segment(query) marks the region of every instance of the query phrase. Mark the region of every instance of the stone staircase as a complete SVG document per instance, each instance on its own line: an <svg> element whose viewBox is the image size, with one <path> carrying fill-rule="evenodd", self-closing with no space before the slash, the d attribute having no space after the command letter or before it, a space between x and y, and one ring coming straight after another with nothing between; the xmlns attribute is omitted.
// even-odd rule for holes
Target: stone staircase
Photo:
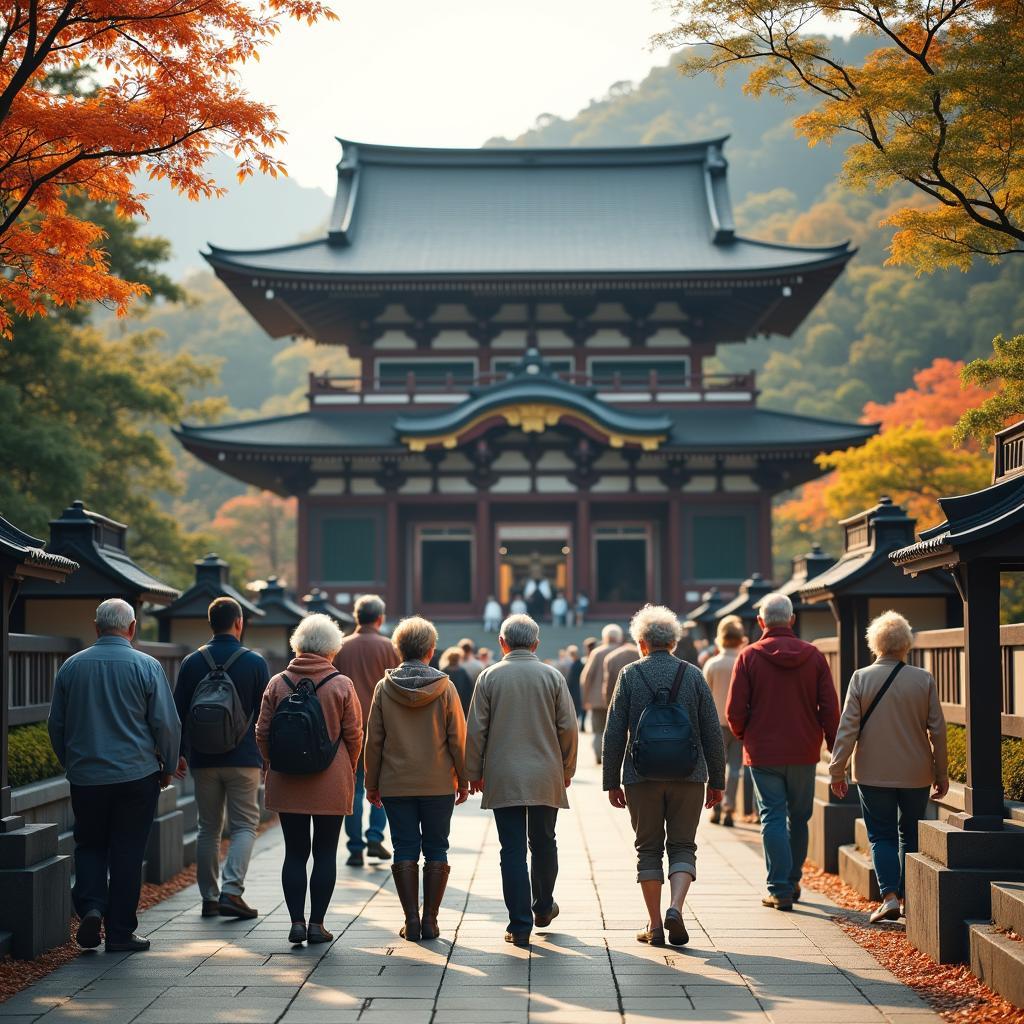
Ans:
<svg viewBox="0 0 1024 1024"><path fill-rule="evenodd" d="M991 887L991 922L971 922L969 928L970 963L972 972L987 985L1017 1007L1024 1007L1024 882L992 882Z"/></svg>
<svg viewBox="0 0 1024 1024"><path fill-rule="evenodd" d="M840 846L838 861L840 878L864 897L876 902L881 898L870 854L870 846L865 823L863 818L858 817L854 823L854 843Z"/></svg>

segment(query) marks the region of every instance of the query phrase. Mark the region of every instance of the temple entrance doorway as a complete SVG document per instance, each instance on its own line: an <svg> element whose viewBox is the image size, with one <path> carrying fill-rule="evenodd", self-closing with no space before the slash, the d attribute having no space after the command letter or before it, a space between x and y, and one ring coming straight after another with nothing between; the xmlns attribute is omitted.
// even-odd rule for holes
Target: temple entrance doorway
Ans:
<svg viewBox="0 0 1024 1024"><path fill-rule="evenodd" d="M506 608L518 596L525 601L530 614L539 620L549 618L552 599L561 591L571 603L571 557L571 527L566 524L497 524L498 598Z"/></svg>

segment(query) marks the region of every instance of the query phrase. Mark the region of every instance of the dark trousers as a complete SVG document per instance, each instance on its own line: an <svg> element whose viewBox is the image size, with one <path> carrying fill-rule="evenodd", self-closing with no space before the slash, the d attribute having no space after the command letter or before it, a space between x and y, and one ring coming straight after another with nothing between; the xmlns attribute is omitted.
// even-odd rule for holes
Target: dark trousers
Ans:
<svg viewBox="0 0 1024 1024"><path fill-rule="evenodd" d="M533 913L546 914L552 908L554 887L558 871L558 863L555 830L558 808L543 806L514 806L495 809L494 815L501 846L500 860L504 901L509 913L509 931L518 934L531 932L533 925ZM530 869L527 866L527 848L531 855Z"/></svg>
<svg viewBox="0 0 1024 1024"><path fill-rule="evenodd" d="M413 797L384 797L383 801L389 822L394 849L395 862L419 860L421 850L425 861L447 863L450 828L455 799L454 794L435 796Z"/></svg>
<svg viewBox="0 0 1024 1024"><path fill-rule="evenodd" d="M895 893L903 898L905 891L905 858L907 853L915 853L918 848L918 823L927 813L929 787L911 788L881 787L861 785L859 789L860 800L871 849L872 860L881 894Z"/></svg>
<svg viewBox="0 0 1024 1024"><path fill-rule="evenodd" d="M138 926L137 911L142 881L142 864L160 793L159 773L138 780L108 785L70 785L70 794L74 814L75 866L75 881L72 892L74 907L80 918L93 909L104 914L107 941L125 942Z"/></svg>
<svg viewBox="0 0 1024 1024"><path fill-rule="evenodd" d="M308 880L310 903L309 922L322 924L335 887L337 852L344 817L339 816L279 812L279 820L285 844L285 854L282 870L282 883L286 904L293 922L304 921L307 887L307 864L312 852L313 864Z"/></svg>

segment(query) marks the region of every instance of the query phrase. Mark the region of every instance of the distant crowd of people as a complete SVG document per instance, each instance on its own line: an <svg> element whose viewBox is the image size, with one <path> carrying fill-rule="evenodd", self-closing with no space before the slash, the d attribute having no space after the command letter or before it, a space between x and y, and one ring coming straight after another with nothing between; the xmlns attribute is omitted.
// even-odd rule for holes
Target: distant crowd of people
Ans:
<svg viewBox="0 0 1024 1024"><path fill-rule="evenodd" d="M50 741L68 776L75 819L75 901L80 946L118 951L148 950L150 941L136 932L143 859L161 788L191 771L198 814L197 878L202 915L252 919L259 914L244 898L246 874L260 820L260 784L267 809L278 814L284 845L281 879L293 944L332 942L326 918L336 883L338 846L345 828L349 867L393 859L392 872L404 919L399 934L411 941L439 937L453 812L474 793L495 816L509 943L524 945L558 916L556 823L577 768L578 735L587 714L609 803L628 811L635 836L637 876L648 918L636 940L654 945L688 943L682 908L697 874L697 827L705 808L716 825L733 826L739 781L750 770L759 815L767 875L765 906L788 912L800 898L815 777L823 743L831 753L831 788L845 798L851 758L883 900L871 920L896 919L904 912L904 863L931 795L940 798L948 787L944 724L933 677L905 662L914 639L907 619L890 611L872 621L866 637L877 661L853 674L842 715L828 664L818 648L796 637L790 598L769 594L759 605L760 638L750 643L740 618L721 619L713 647L699 654L670 608L646 605L630 621L629 636L614 622L549 664L537 657L541 628L531 616L515 611L497 625L499 660L468 638L440 652L436 626L418 615L401 620L390 637L384 635L385 602L371 594L355 602L356 631L346 638L332 618L318 613L303 618L290 638L293 656L285 670L272 676L263 657L243 646L244 613L237 602L224 596L208 606L211 639L182 662L172 693L158 662L134 648L135 611L122 599L105 600L96 611L96 644L66 661L57 674L49 720ZM226 817L229 841L226 859L219 858ZM666 877L671 891L663 914L662 895Z"/></svg>

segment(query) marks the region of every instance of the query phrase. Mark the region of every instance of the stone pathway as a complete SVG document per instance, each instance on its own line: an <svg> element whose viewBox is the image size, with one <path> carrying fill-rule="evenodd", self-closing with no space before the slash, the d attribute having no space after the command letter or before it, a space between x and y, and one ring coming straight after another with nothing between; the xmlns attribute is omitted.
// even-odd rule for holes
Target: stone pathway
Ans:
<svg viewBox="0 0 1024 1024"><path fill-rule="evenodd" d="M452 840L452 875L441 917L443 939L416 945L399 939L400 912L387 867L341 868L328 923L337 937L332 946L291 949L285 940L289 921L279 890L280 838L276 828L260 837L245 896L265 914L255 923L200 919L198 892L189 889L144 914L141 930L152 938L153 951L132 956L88 952L0 1006L0 1024L99 1022L106 1024L476 1024L656 1024L711 1021L769 1024L926 1024L940 1019L828 919L833 905L811 891L792 915L761 908L763 863L749 833L701 824L698 878L685 915L692 942L685 949L649 949L633 939L643 919L627 813L612 809L601 792L598 770L588 763L569 792L574 809L559 816L559 918L524 951L505 945L496 835L490 816L473 801L456 811Z"/></svg>

